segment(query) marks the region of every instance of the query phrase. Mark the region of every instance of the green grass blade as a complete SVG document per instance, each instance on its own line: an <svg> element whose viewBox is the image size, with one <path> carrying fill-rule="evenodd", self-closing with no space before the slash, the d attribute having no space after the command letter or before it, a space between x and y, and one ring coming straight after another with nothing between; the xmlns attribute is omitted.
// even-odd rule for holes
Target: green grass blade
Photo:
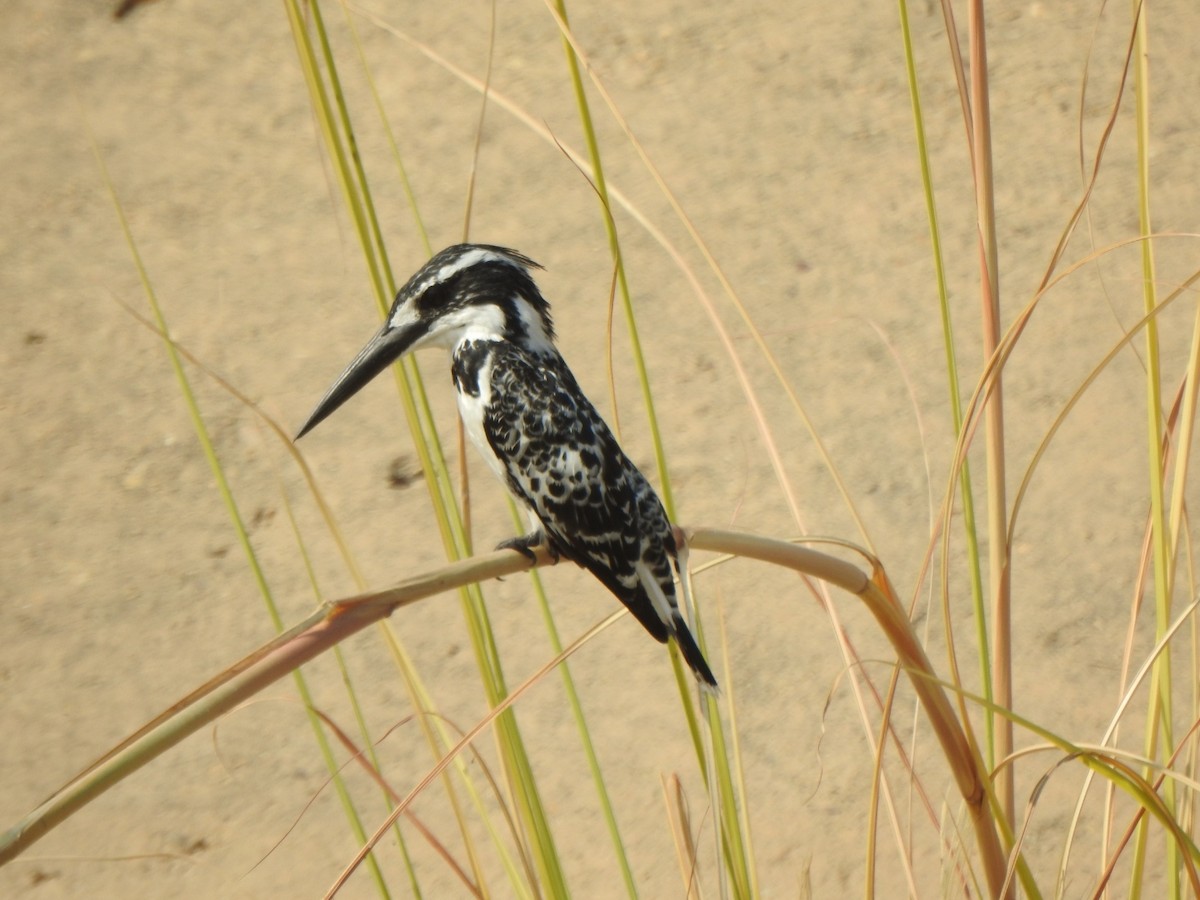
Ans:
<svg viewBox="0 0 1200 900"><path fill-rule="evenodd" d="M93 137L91 143L96 160L160 335L199 443L215 479L218 490L269 616L277 631L282 633L283 621L261 566L249 538L249 534L224 471L183 365L179 352L170 338L166 319L104 160ZM298 670L293 673L293 679L309 719L320 753L329 773L351 829L358 839L365 840L366 834L356 808L342 777L331 746L318 718L313 711L312 697L302 673ZM384 876L373 853L368 865L380 895L389 896Z"/></svg>
<svg viewBox="0 0 1200 900"><path fill-rule="evenodd" d="M318 4L310 7L330 89L319 76L316 56L295 0L285 0L309 90L357 231L381 311L388 307L394 289L366 177L354 147L353 130ZM396 368L402 402L429 487L434 511L450 558L458 558L469 551L469 542L459 517L450 479L416 361L409 360ZM506 712L497 719L497 731L511 798L532 845L539 875L548 890L558 895L566 892L565 882L552 834L514 714ZM474 584L462 592L462 604L474 653L490 704L497 705L507 694L502 668L481 590ZM405 681L415 683L415 673L406 674ZM328 100L330 91L337 102Z"/></svg>
<svg viewBox="0 0 1200 900"><path fill-rule="evenodd" d="M933 180L911 34L907 0L898 0L899 13L906 69L927 218L929 223L931 247L944 346L950 411L955 438L962 434L963 408L959 380L956 343L954 337L939 220L933 186ZM974 497L969 464L965 459L960 469L960 491L966 547L966 562L976 629L976 647L978 655L981 684L989 702L993 699L991 676L991 642L988 631ZM994 720L986 716L984 750L989 768L995 767Z"/></svg>
<svg viewBox="0 0 1200 900"><path fill-rule="evenodd" d="M1150 201L1150 151L1148 36L1145 8L1140 0L1133 3L1135 49L1133 59L1137 154L1136 169L1139 232L1141 236L1142 298L1148 318L1145 330L1145 383L1147 462L1149 482L1151 542L1156 638L1161 637L1170 623L1172 600L1171 556L1165 492L1164 434L1159 333L1157 317L1151 315L1157 306L1157 296ZM1171 659L1170 647L1166 646L1156 661L1145 731L1145 754L1148 759L1165 758L1174 746ZM1147 821L1138 831L1134 885L1140 885L1148 835ZM1173 844L1168 844L1167 871L1178 873L1178 861ZM1175 809L1174 785L1169 782L1166 800L1169 809ZM1180 884L1177 876L1169 881L1173 897L1180 897Z"/></svg>
<svg viewBox="0 0 1200 900"><path fill-rule="evenodd" d="M563 31L563 48L590 161L595 190L598 195L615 271L615 277L630 341L630 351L637 374L659 477L659 493L670 521L677 521L677 517L665 451L638 329L615 221L612 216L608 189L598 141L575 49L567 35L568 23L565 0L553 0L558 22ZM684 669L680 655L672 642L669 652L688 727L698 759L704 768L705 744L691 699L691 677ZM698 614L693 617L691 627L702 652L707 652L701 620ZM736 830L736 820L731 826Z"/></svg>
<svg viewBox="0 0 1200 900"><path fill-rule="evenodd" d="M616 816L578 693L568 663L564 661L559 670L571 712L576 724L585 758L595 787L600 808L615 854L627 895L632 898L638 897L636 884L617 821ZM558 656L564 649L542 581L536 570L532 570L530 576L547 631L552 651ZM521 517L514 503L510 500L509 505L514 524L518 529L522 527Z"/></svg>

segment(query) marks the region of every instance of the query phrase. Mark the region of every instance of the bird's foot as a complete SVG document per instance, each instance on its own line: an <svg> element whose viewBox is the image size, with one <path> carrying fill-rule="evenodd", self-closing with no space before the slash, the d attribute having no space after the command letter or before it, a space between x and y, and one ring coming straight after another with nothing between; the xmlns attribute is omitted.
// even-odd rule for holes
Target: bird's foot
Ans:
<svg viewBox="0 0 1200 900"><path fill-rule="evenodd" d="M560 557L560 553L553 541L548 540L543 530L539 529L528 534L521 536L504 540L497 544L496 550L508 549L515 550L523 555L532 563L536 563L537 559L535 548L544 546L553 562L557 563Z"/></svg>

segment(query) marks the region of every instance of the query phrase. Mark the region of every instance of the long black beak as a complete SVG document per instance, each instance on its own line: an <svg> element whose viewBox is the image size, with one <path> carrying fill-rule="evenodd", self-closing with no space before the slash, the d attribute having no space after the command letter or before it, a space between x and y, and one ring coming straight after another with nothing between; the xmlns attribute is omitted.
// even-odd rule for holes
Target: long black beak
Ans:
<svg viewBox="0 0 1200 900"><path fill-rule="evenodd" d="M355 394L389 365L401 357L428 329L420 321L397 327L386 325L371 339L333 384L293 439L299 440Z"/></svg>

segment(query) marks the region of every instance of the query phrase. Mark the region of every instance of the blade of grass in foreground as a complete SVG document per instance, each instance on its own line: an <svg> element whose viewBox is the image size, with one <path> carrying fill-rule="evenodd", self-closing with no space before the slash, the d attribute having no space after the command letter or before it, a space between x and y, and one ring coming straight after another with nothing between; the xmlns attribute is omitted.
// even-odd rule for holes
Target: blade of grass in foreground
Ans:
<svg viewBox="0 0 1200 900"><path fill-rule="evenodd" d="M356 228L381 311L386 311L394 288L366 177L354 144L354 133L317 2L310 6L312 27L322 48L325 82L308 31L296 0L285 2L313 107ZM450 479L415 361L396 367L401 399L431 493L432 505L449 559L459 558L470 547L453 496ZM514 714L506 713L498 719L498 742L510 791L540 878L547 891L560 896L567 890L553 837ZM489 703L494 707L507 695L502 668L480 586L472 585L463 590L461 600L474 653ZM411 667L402 672L416 709L428 698ZM388 644L399 645L394 635L387 635ZM462 827L464 840L471 840L464 823ZM328 97L331 92L336 100L336 112ZM444 748L448 739L444 734L438 744ZM517 867L505 865L510 874ZM525 890L514 882L513 889Z"/></svg>
<svg viewBox="0 0 1200 900"><path fill-rule="evenodd" d="M1149 481L1151 542L1156 639L1162 636L1170 622L1172 601L1172 569L1165 496L1164 436L1159 335L1157 317L1151 315L1145 327L1145 373L1147 465ZM1145 8L1140 0L1134 0L1133 9L1136 48L1133 58L1137 158L1136 165L1139 233L1145 240L1141 241L1142 290L1145 313L1149 316L1157 307L1157 297L1150 203L1150 148L1148 34ZM1171 657L1169 644L1156 660L1145 730L1145 755L1149 760L1165 759L1174 748ZM1141 887L1149 831L1145 820L1137 833L1133 885ZM1174 845L1168 843L1165 871L1178 872L1178 859ZM1166 784L1166 804L1174 812L1176 802L1174 783ZM1180 883L1178 877L1170 880L1172 897L1180 897Z"/></svg>
<svg viewBox="0 0 1200 900"><path fill-rule="evenodd" d="M1000 339L1000 275L996 228L986 24L982 0L970 0L968 7L968 42L970 98L971 165L976 192L976 210L981 260L980 284L983 339L982 357L990 360ZM996 368L984 406L987 492L988 575L991 604L990 636L992 643L990 683L995 702L1003 708L1012 708L1012 666L1010 562L1004 536L1007 532L1005 437L1002 370ZM996 787L1005 817L1012 822L1015 808L1014 777L1010 766L996 771ZM1006 759L1013 750L1013 734L1010 720L993 716L994 759Z"/></svg>
<svg viewBox="0 0 1200 900"><path fill-rule="evenodd" d="M170 338L166 320L103 157L88 126L88 133L95 158L159 331L164 336L163 343L202 450L213 474L236 535L272 622L279 633L283 631L283 621L253 547L229 483L211 440L207 427L178 352ZM353 834L358 837L365 834L361 819L342 777L331 746L315 712L310 691L302 673L298 669L291 674L309 719L322 759L329 773ZM368 865L378 890L383 896L389 896L385 878L373 854Z"/></svg>
<svg viewBox="0 0 1200 900"><path fill-rule="evenodd" d="M347 151L320 72L318 60L298 6L294 3L284 3L316 121L323 136L365 257L368 272L380 307L386 305L385 292L391 289L390 272L384 261L380 230L370 207L365 205L357 186L364 176L358 154L354 152L352 131L347 137L352 149ZM434 504L435 513L445 505L437 488L448 483L443 469L439 472L430 458L440 458L440 452L430 453L427 431L421 428L404 368L395 367L406 413ZM437 709L413 668L408 655L396 637L385 626L382 637L397 664L415 710ZM483 882L477 851L453 783L447 778L441 783L454 815L477 882ZM441 727L440 719L420 715L418 721L433 756L437 758L451 740ZM318 5L310 7L318 37L328 64L332 67L332 60ZM482 803L465 770L460 767L458 773L478 809ZM332 88L344 119L345 108L340 89L335 80ZM438 518L444 541L452 542L445 516ZM505 847L498 846L507 871L515 871ZM331 77L336 77L336 69L331 69Z"/></svg>
<svg viewBox="0 0 1200 900"><path fill-rule="evenodd" d="M962 434L963 410L959 381L956 346L953 330L938 216L911 35L907 0L898 0L902 38L921 178L929 229L945 356L950 410L955 438ZM960 469L960 492L967 557L966 561L976 632L976 648L978 653L980 677L986 699L992 702L991 651L984 599L979 542L969 461L964 460ZM986 716L984 748L987 765L991 769L995 768L994 720ZM955 654L949 655L952 670L957 673ZM953 621L946 610L945 621Z"/></svg>
<svg viewBox="0 0 1200 900"><path fill-rule="evenodd" d="M630 350L637 373L659 476L661 497L669 519L678 521L664 447L641 343L615 221L610 212L610 203L600 150L574 46L570 40L565 0L554 0L557 22L562 30L564 52L591 164L594 186L600 200L602 218L607 233L630 344ZM700 764L707 774L708 782L718 787L718 796L709 799L720 813L718 860L725 859L724 877L731 879L737 896L748 896L752 853L748 850L749 834L743 832L742 821L737 814L736 784L725 748L720 706L708 695L705 707L709 740L702 739L691 697L691 679L684 671L677 649L672 641L670 654L682 705ZM707 652L702 621L696 609L689 609L692 629L702 652Z"/></svg>
<svg viewBox="0 0 1200 900"><path fill-rule="evenodd" d="M616 282L630 342L630 352L637 374L659 477L659 492L669 520L678 521L665 451L640 337L616 224L610 213L610 200L598 141L574 46L568 38L567 17L565 0L552 0L557 22L563 30L563 45L574 95L591 164L592 174L616 275ZM669 650L687 721L698 756L703 758L703 745L690 696L691 679L684 671L680 656L672 642ZM702 624L698 618L692 623L694 633L701 650L705 650Z"/></svg>
<svg viewBox="0 0 1200 900"><path fill-rule="evenodd" d="M634 877L596 750L568 662L565 658L559 669L568 703L574 717L589 770L596 789L602 815L613 846L625 888L629 897L636 898L638 893ZM536 570L531 570L530 576L550 641L551 648L556 655L561 655L564 649L542 581ZM515 504L510 501L509 506L515 524L518 529L522 527L521 518Z"/></svg>

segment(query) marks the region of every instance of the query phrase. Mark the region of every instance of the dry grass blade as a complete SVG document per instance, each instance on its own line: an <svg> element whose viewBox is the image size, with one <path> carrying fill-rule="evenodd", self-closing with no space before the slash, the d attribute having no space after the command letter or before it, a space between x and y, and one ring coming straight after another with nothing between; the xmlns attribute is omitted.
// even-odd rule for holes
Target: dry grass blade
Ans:
<svg viewBox="0 0 1200 900"><path fill-rule="evenodd" d="M689 900L701 900L700 885L696 877L698 862L697 854L686 796L678 776L673 773L662 777L663 797L676 851L676 859L678 863L685 896Z"/></svg>
<svg viewBox="0 0 1200 900"><path fill-rule="evenodd" d="M71 782L6 834L0 847L0 863L18 854L70 814L187 736L254 695L259 690L355 633L410 603L474 582L528 569L529 563L520 553L502 551L456 563L434 572L414 577L392 589L332 603L210 682L185 706L157 718L163 723L118 753ZM862 598L894 646L941 743L972 816L989 881L997 889L1003 877L1003 858L992 821L985 815L986 797L979 761L966 739L905 614L878 570L873 579L853 565L805 547L737 532L702 528L687 531L691 549L732 553L788 567L827 581ZM340 885L411 800L455 758L485 726L513 704L523 691L565 658L598 629L594 629L561 652L494 709L453 748L393 812L344 873ZM551 561L544 553L538 556L538 566Z"/></svg>

